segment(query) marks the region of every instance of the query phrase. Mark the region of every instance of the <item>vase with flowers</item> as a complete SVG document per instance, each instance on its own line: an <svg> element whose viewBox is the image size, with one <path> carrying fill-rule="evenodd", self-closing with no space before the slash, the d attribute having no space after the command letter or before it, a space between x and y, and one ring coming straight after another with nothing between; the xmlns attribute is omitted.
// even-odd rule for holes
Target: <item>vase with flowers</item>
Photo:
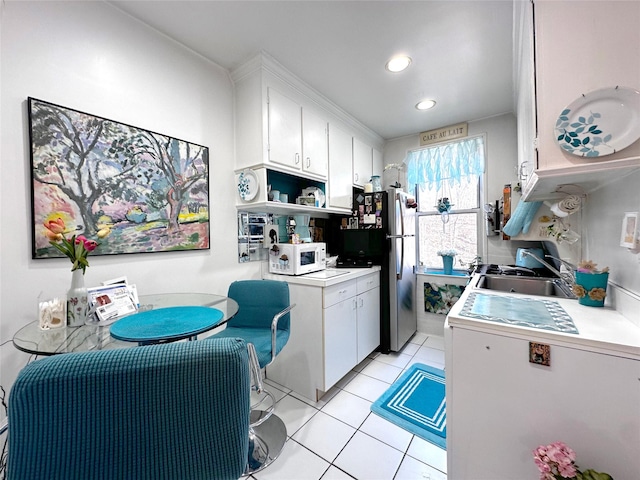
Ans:
<svg viewBox="0 0 640 480"><path fill-rule="evenodd" d="M606 293L609 272L609 268L597 269L597 264L590 260L586 260L579 263L575 273L575 284L572 288L573 292L578 298L579 303L582 305L597 307L603 307Z"/></svg>
<svg viewBox="0 0 640 480"><path fill-rule="evenodd" d="M87 256L99 246L98 242L88 239L83 235L73 235L68 239L66 235L70 232L61 216L44 221L45 233L51 245L69 258L72 263L72 278L71 285L67 293L67 326L83 326L87 317L88 305L88 298L84 280L84 273L89 264ZM98 233L98 238L104 238L109 232L109 228L103 228Z"/></svg>
<svg viewBox="0 0 640 480"><path fill-rule="evenodd" d="M453 264L454 258L457 253L454 249L447 249L445 250L440 250L436 253L442 257L443 265L443 273L446 275L451 275L453 271Z"/></svg>
<svg viewBox="0 0 640 480"><path fill-rule="evenodd" d="M540 473L540 480L554 480L567 479L590 480L614 480L609 474L598 472L592 469L581 471L575 463L576 455L574 451L563 442L558 441L545 446L541 445L533 451L534 461Z"/></svg>

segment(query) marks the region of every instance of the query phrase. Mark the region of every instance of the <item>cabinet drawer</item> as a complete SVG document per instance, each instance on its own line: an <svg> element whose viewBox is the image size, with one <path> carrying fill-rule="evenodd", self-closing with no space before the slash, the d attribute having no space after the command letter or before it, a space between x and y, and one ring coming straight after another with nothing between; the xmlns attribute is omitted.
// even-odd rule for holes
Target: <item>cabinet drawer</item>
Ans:
<svg viewBox="0 0 640 480"><path fill-rule="evenodd" d="M357 279L357 294L360 294L364 292L379 286L380 284L380 277L379 272L376 272Z"/></svg>
<svg viewBox="0 0 640 480"><path fill-rule="evenodd" d="M356 295L357 289L356 279L344 282L343 282L324 288L323 299L323 308L329 307Z"/></svg>

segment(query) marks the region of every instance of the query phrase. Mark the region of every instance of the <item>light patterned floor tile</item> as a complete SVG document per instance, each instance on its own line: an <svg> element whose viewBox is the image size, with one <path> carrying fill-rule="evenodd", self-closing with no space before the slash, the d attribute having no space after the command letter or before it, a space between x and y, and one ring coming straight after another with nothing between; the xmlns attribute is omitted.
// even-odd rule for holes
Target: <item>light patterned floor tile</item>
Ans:
<svg viewBox="0 0 640 480"><path fill-rule="evenodd" d="M292 440L288 440L285 445L279 457L271 464L263 470L253 474L256 480L283 480L287 479L304 480L319 480L329 468L330 464L320 457L307 449L303 446Z"/></svg>
<svg viewBox="0 0 640 480"><path fill-rule="evenodd" d="M412 358L413 354L412 355L401 353L393 352L389 354L380 355L374 360L380 362L400 368L405 368ZM415 344L416 352L419 347Z"/></svg>
<svg viewBox="0 0 640 480"><path fill-rule="evenodd" d="M427 363L434 362L440 364L444 364L445 360L444 355L444 351L438 349L422 346L416 353L413 358L415 362L416 361Z"/></svg>
<svg viewBox="0 0 640 480"><path fill-rule="evenodd" d="M403 452L406 452L413 436L413 434L384 419L376 414L371 414L366 419L360 430L365 433Z"/></svg>
<svg viewBox="0 0 640 480"><path fill-rule="evenodd" d="M322 412L318 412L315 416L300 429L292 438L297 441L326 460L330 462L334 460L356 431L356 429Z"/></svg>
<svg viewBox="0 0 640 480"><path fill-rule="evenodd" d="M292 436L309 420L316 414L319 410L289 395L288 395L277 403L275 409L275 414L282 419L285 424L287 431L287 436Z"/></svg>
<svg viewBox="0 0 640 480"><path fill-rule="evenodd" d="M375 360L374 360L361 371L361 373L368 376L385 382L390 385L395 381L402 371L402 367L398 367Z"/></svg>
<svg viewBox="0 0 640 480"><path fill-rule="evenodd" d="M343 391L351 393L371 402L375 401L389 388L390 384L363 374L360 374L345 386Z"/></svg>
<svg viewBox="0 0 640 480"><path fill-rule="evenodd" d="M353 477L347 474L341 470L336 467L332 465L327 471L322 478L322 480L353 480Z"/></svg>
<svg viewBox="0 0 640 480"><path fill-rule="evenodd" d="M427 334L419 332L417 332L409 341L409 343L413 343L415 344L422 345L427 338L428 338Z"/></svg>
<svg viewBox="0 0 640 480"><path fill-rule="evenodd" d="M444 342L444 336L430 335L424 343L423 346L424 346L437 349L444 351L445 347Z"/></svg>
<svg viewBox="0 0 640 480"><path fill-rule="evenodd" d="M403 458L403 453L376 439L358 431L333 463L338 467L354 477L361 480L392 480Z"/></svg>
<svg viewBox="0 0 640 480"><path fill-rule="evenodd" d="M341 391L323 407L321 411L342 421L355 428L359 428L370 413L370 408L371 402L345 391Z"/></svg>
<svg viewBox="0 0 640 480"><path fill-rule="evenodd" d="M414 436L414 437L406 454L445 473L447 472L447 455L445 450L416 436Z"/></svg>
<svg viewBox="0 0 640 480"><path fill-rule="evenodd" d="M405 456L395 477L394 480L447 480L447 475L444 473L432 467L409 456Z"/></svg>
<svg viewBox="0 0 640 480"><path fill-rule="evenodd" d="M403 347L399 353L412 356L414 355L421 345L417 343L413 343L410 341Z"/></svg>

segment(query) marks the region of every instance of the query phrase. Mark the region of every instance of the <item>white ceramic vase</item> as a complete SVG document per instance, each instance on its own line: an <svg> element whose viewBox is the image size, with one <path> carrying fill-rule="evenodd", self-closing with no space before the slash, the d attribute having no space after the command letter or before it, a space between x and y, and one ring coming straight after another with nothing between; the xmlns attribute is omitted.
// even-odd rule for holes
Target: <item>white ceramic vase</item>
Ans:
<svg viewBox="0 0 640 480"><path fill-rule="evenodd" d="M71 285L67 293L67 325L71 327L76 327L84 325L87 317L88 301L87 289L86 289L84 281L84 273L82 269L73 270Z"/></svg>

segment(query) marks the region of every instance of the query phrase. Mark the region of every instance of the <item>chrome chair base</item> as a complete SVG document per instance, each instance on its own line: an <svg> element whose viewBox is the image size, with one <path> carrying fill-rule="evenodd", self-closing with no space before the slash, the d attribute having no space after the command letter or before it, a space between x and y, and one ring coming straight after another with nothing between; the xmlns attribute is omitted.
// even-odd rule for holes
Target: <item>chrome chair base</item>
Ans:
<svg viewBox="0 0 640 480"><path fill-rule="evenodd" d="M283 449L287 434L284 422L277 415L271 414L267 418L262 420L258 425L250 427L249 436L249 448L248 461L244 475L247 476L263 469L276 460ZM252 410L250 421L252 425L265 416L265 412L258 410Z"/></svg>

